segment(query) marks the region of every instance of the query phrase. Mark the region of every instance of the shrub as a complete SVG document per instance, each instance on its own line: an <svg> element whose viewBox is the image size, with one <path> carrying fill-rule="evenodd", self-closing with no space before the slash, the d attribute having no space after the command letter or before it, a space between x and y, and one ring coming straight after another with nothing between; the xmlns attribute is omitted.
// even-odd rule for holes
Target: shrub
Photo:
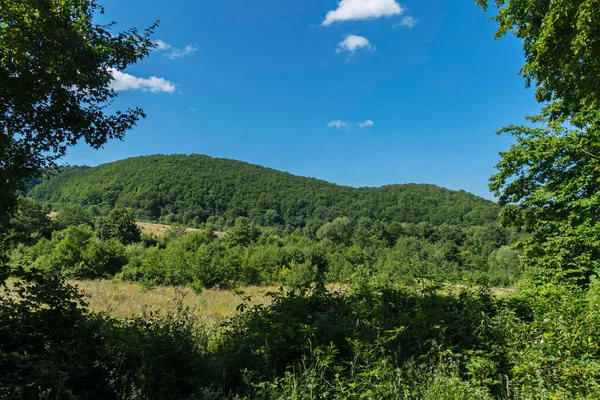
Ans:
<svg viewBox="0 0 600 400"><path fill-rule="evenodd" d="M70 227L55 234L52 240L54 246L48 246L48 251L40 257L37 263L41 268L47 271L60 274L70 279L94 279L113 276L127 263L124 246L116 240L100 241L94 234L91 227L84 225Z"/></svg>
<svg viewBox="0 0 600 400"><path fill-rule="evenodd" d="M211 384L205 359L208 340L204 330L190 311L183 306L183 292L174 301L172 311L165 316L150 313L133 319L117 320L101 315L89 313L74 287L65 284L56 276L43 274L33 271L28 273L14 271L22 280L16 281L13 289L6 289L0 301L0 398L22 399L37 398L135 399L195 398L195 394L213 392L202 388Z"/></svg>
<svg viewBox="0 0 600 400"><path fill-rule="evenodd" d="M315 281L317 274L317 269L310 262L298 263L293 261L286 267L282 268L279 275L280 281L289 286L294 287L301 287L306 286Z"/></svg>

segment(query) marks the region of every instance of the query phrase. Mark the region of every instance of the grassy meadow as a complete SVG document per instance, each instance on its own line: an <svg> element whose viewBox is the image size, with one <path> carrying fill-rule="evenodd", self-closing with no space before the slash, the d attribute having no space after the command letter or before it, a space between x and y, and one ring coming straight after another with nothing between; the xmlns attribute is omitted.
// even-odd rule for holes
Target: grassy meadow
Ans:
<svg viewBox="0 0 600 400"><path fill-rule="evenodd" d="M281 285L257 286L245 286L235 290L223 289L206 289L198 293L188 288L175 286L159 286L151 288L146 288L137 283L115 281L109 280L80 280L69 282L76 286L85 297L85 301L89 304L89 309L95 312L105 312L115 317L124 318L140 315L145 311L156 311L164 314L171 309L182 295L184 304L207 325L211 325L235 316L239 305L244 301L242 297L251 299L249 305L268 305L271 299L266 293L279 291ZM457 294L466 289L467 285L445 285L439 290L440 294ZM518 289L514 287L506 288L491 288L491 293L496 296L501 297L517 293ZM330 292L346 292L347 285L335 284L326 286ZM236 293L243 292L243 296Z"/></svg>
<svg viewBox="0 0 600 400"><path fill-rule="evenodd" d="M163 286L146 289L136 283L122 282L106 280L71 281L71 283L78 287L88 303L90 310L97 312L106 312L115 317L129 317L140 315L146 310L165 312L171 308L179 296L184 295L183 304L188 307L203 321L208 324L217 322L235 316L237 306L243 302L242 297L236 294L234 290L207 289L199 293L186 288ZM252 296L252 304L267 304L270 298L266 296L267 292L279 290L277 286L248 286L240 289L247 296Z"/></svg>
<svg viewBox="0 0 600 400"><path fill-rule="evenodd" d="M142 234L150 236L158 237L162 237L169 232L173 230L173 226L164 224L153 223L145 222L136 222L136 224L140 230ZM198 229L190 228L182 228L184 233L188 233L196 231L200 231Z"/></svg>

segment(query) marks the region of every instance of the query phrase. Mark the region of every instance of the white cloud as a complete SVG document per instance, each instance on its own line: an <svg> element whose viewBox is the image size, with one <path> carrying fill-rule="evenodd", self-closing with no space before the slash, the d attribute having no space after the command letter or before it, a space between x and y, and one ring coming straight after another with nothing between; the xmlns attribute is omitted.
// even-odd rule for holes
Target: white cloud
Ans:
<svg viewBox="0 0 600 400"><path fill-rule="evenodd" d="M405 27L412 28L417 25L418 21L419 20L409 16L407 16L402 18L399 22L393 25L393 28L400 27Z"/></svg>
<svg viewBox="0 0 600 400"><path fill-rule="evenodd" d="M330 122L327 124L328 127L338 129L349 129L349 125L347 122L339 120L335 120Z"/></svg>
<svg viewBox="0 0 600 400"><path fill-rule="evenodd" d="M117 91L138 90L149 91L153 93L164 92L173 93L176 89L173 83L164 79L153 76L149 78L140 78L117 70L112 68L107 69L113 78L110 87Z"/></svg>
<svg viewBox="0 0 600 400"><path fill-rule="evenodd" d="M400 15L404 12L404 8L394 0L340 0L337 9L328 12L325 19L321 25L328 26L335 22L339 22L353 20L363 20Z"/></svg>
<svg viewBox="0 0 600 400"><path fill-rule="evenodd" d="M164 52L163 55L171 59L175 59L184 57L188 55L192 54L198 50L198 44L191 44L187 45L182 49L173 47L169 44L159 39L154 42L156 46L155 50Z"/></svg>
<svg viewBox="0 0 600 400"><path fill-rule="evenodd" d="M170 45L159 39L154 42L156 46L155 50L158 51L163 51L171 48L171 45Z"/></svg>
<svg viewBox="0 0 600 400"><path fill-rule="evenodd" d="M183 49L178 49L176 48L164 55L171 59L175 59L184 57L188 55L192 54L198 50L198 48L197 44L191 44L184 47L186 48Z"/></svg>
<svg viewBox="0 0 600 400"><path fill-rule="evenodd" d="M359 36L352 34L348 34L343 41L338 44L336 51L338 53L346 51L354 54L357 50L361 49L370 50L374 50L375 48L365 37Z"/></svg>
<svg viewBox="0 0 600 400"><path fill-rule="evenodd" d="M374 121L370 120L367 120L363 122L358 124L361 129L367 127L372 127L374 125Z"/></svg>

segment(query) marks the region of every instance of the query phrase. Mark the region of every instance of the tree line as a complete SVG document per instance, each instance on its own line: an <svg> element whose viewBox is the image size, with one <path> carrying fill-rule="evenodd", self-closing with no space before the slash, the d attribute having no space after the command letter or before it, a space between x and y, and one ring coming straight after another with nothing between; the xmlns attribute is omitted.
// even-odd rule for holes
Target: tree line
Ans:
<svg viewBox="0 0 600 400"><path fill-rule="evenodd" d="M378 188L356 188L340 186L312 178L306 178L238 161L198 155L154 155L128 159L80 170L73 169L57 174L32 188L28 193L29 197L58 206L69 203L97 207L102 214L115 207L132 208L137 219L171 224L176 223L192 226L207 222L232 224L236 217L245 217L262 226L285 226L291 230L308 226L319 226L338 217L348 217L354 224L361 218L388 223L393 221L412 223L426 222L436 226L443 223L462 226L483 225L497 221L500 208L497 204L463 191L453 191L432 185L409 184L405 185L391 185Z"/></svg>
<svg viewBox="0 0 600 400"><path fill-rule="evenodd" d="M362 218L354 227L348 218L340 217L319 226L309 226L287 233L284 227L261 227L246 217L237 217L232 225L226 228L223 236L215 235L216 227L210 223L201 224L199 231L188 233L177 225L163 237L143 236L135 223L133 209L114 208L106 215L95 215L93 206L88 209L75 205L65 205L50 219L43 204L28 198L20 198L18 211L12 221L14 239L20 243L10 253L10 265L27 269L36 268L71 279L88 279L113 278L140 282L148 287L156 285L183 285L197 289L217 287L233 287L237 285L282 283L297 286L320 280L327 282L350 282L358 275L369 276L382 283L411 284L421 280L441 282L485 284L500 286L514 284L519 278L519 252L509 247L518 237L517 232L501 228L496 224L463 228L456 225L445 224L434 226L426 222L416 224L393 222L387 224Z"/></svg>

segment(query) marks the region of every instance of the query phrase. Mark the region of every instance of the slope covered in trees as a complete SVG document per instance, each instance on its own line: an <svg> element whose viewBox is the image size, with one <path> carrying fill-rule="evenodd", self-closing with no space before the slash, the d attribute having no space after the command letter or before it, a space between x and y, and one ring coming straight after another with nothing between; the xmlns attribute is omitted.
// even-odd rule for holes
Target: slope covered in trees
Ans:
<svg viewBox="0 0 600 400"><path fill-rule="evenodd" d="M230 223L237 217L243 216L262 226L284 225L293 228L313 225L317 227L338 217L348 217L354 224L361 218L386 222L396 221L413 223L426 222L436 226L443 223L465 226L483 225L497 220L499 208L496 204L463 191L453 191L432 185L413 184L384 186L379 188L356 188L340 186L317 179L301 177L267 168L233 160L213 158L201 155L154 155L123 160L88 169L59 175L33 188L29 194L33 198L55 204L74 203L86 206L95 205L107 210L116 207L133 208L138 219L193 225L220 219Z"/></svg>

